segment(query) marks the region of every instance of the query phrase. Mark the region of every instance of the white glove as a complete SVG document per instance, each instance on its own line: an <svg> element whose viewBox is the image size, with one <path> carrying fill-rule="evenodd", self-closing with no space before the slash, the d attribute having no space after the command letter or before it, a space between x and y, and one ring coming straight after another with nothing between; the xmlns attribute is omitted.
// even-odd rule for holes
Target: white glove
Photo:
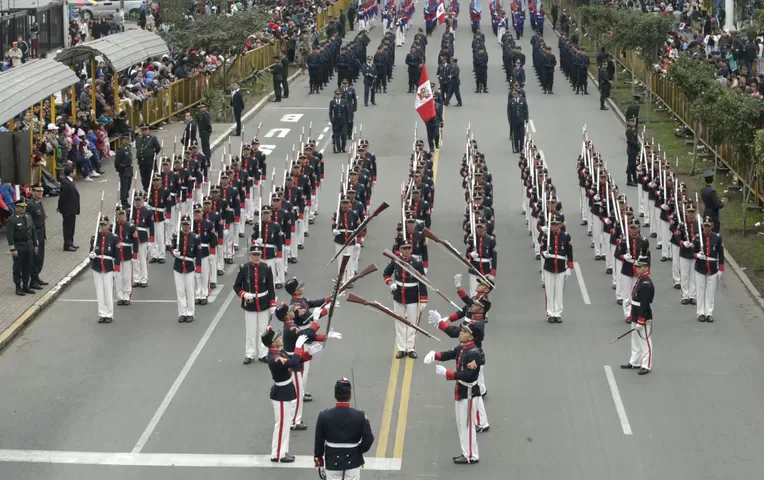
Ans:
<svg viewBox="0 0 764 480"><path fill-rule="evenodd" d="M603 221L606 225L610 225L612 222L609 218L605 218Z"/></svg>
<svg viewBox="0 0 764 480"><path fill-rule="evenodd" d="M548 255L546 251L541 251L540 253L541 257L546 259Z"/></svg>
<svg viewBox="0 0 764 480"><path fill-rule="evenodd" d="M639 331L643 330L645 325L637 323L635 327L636 330Z"/></svg>
<svg viewBox="0 0 764 480"><path fill-rule="evenodd" d="M422 312L423 311L426 310L427 305L426 301L425 303L421 303L420 307Z"/></svg>
<svg viewBox="0 0 764 480"><path fill-rule="evenodd" d="M716 275L717 275L719 280L722 278L723 271L719 270Z"/></svg>
<svg viewBox="0 0 764 480"><path fill-rule="evenodd" d="M424 363L426 364L430 364L435 360L436 352L434 351L430 351L424 358Z"/></svg>
<svg viewBox="0 0 764 480"><path fill-rule="evenodd" d="M275 313L276 307L271 307L269 310L271 315L273 315Z"/></svg>
<svg viewBox="0 0 764 480"><path fill-rule="evenodd" d="M305 335L300 335L297 340L295 344L295 347L298 348L302 348L307 341L308 341L308 337Z"/></svg>
<svg viewBox="0 0 764 480"><path fill-rule="evenodd" d="M90 252L88 256L89 260L90 258L91 260L96 258L96 256L95 252Z"/></svg>
<svg viewBox="0 0 764 480"><path fill-rule="evenodd" d="M623 260L626 262L633 262L633 257L628 253L623 256Z"/></svg>
<svg viewBox="0 0 764 480"><path fill-rule="evenodd" d="M201 278L201 273L194 273L194 277L196 281L199 281Z"/></svg>
<svg viewBox="0 0 764 480"><path fill-rule="evenodd" d="M321 342L314 342L307 347L307 353L308 353L312 356L316 355L318 353L323 350L324 346L325 345Z"/></svg>
<svg viewBox="0 0 764 480"><path fill-rule="evenodd" d="M461 273L459 274L454 275L454 284L456 288L461 288L462 284L462 275Z"/></svg>
<svg viewBox="0 0 764 480"><path fill-rule="evenodd" d="M564 276L564 279L567 280L572 274L572 270L570 269L566 269Z"/></svg>
<svg viewBox="0 0 764 480"><path fill-rule="evenodd" d="M224 229L224 236L228 236L229 234L229 229Z"/></svg>
<svg viewBox="0 0 764 480"><path fill-rule="evenodd" d="M479 257L478 253L473 251L473 252L470 253L470 257L474 260L477 260Z"/></svg>
<svg viewBox="0 0 764 480"><path fill-rule="evenodd" d="M313 309L312 318L314 321L318 321L320 318L322 309L319 307Z"/></svg>
<svg viewBox="0 0 764 480"><path fill-rule="evenodd" d="M354 247L356 250L360 250L362 247L360 243L356 243Z"/></svg>
<svg viewBox="0 0 764 480"><path fill-rule="evenodd" d="M179 250L175 249L173 249L172 252L171 251L173 257L177 258L181 256Z"/></svg>
<svg viewBox="0 0 764 480"><path fill-rule="evenodd" d="M665 204L661 206L661 209L665 211L668 211L669 210L669 206Z"/></svg>
<svg viewBox="0 0 764 480"><path fill-rule="evenodd" d="M650 188L655 188L656 184L652 182L650 182L649 185Z"/></svg>
<svg viewBox="0 0 764 480"><path fill-rule="evenodd" d="M492 282L495 280L495 276L490 274L488 274L487 276L486 274L486 279L487 279Z"/></svg>
<svg viewBox="0 0 764 480"><path fill-rule="evenodd" d="M445 376L447 371L446 367L445 367L441 365L437 365L436 368L436 374L438 375Z"/></svg>
<svg viewBox="0 0 764 480"><path fill-rule="evenodd" d="M701 252L699 253L697 253L697 257L695 257L699 260L705 260L708 258Z"/></svg>
<svg viewBox="0 0 764 480"><path fill-rule="evenodd" d="M425 268L423 269L425 274L426 276L428 272L428 268L427 267L423 267Z"/></svg>
<svg viewBox="0 0 764 480"><path fill-rule="evenodd" d="M327 334L327 338L331 338L339 340L340 339L342 339L342 334L333 330L332 330Z"/></svg>
<svg viewBox="0 0 764 480"><path fill-rule="evenodd" d="M332 232L334 236L336 236L340 235L340 231L336 229L335 228Z"/></svg>
<svg viewBox="0 0 764 480"><path fill-rule="evenodd" d="M688 241L684 241L683 244L684 247L686 248L690 248L692 247L692 243Z"/></svg>
<svg viewBox="0 0 764 480"><path fill-rule="evenodd" d="M549 230L550 229L546 226L542 226L541 229L541 231L545 234L547 234Z"/></svg>
<svg viewBox="0 0 764 480"><path fill-rule="evenodd" d="M389 286L390 286L390 288L391 292L395 292L397 285L396 286L395 282L391 282Z"/></svg>
<svg viewBox="0 0 764 480"><path fill-rule="evenodd" d="M601 201L601 199L600 195L595 195L594 197L594 201L597 202Z"/></svg>
<svg viewBox="0 0 764 480"><path fill-rule="evenodd" d="M430 310L428 316L428 322L434 326L439 324L442 320L442 318L438 311Z"/></svg>

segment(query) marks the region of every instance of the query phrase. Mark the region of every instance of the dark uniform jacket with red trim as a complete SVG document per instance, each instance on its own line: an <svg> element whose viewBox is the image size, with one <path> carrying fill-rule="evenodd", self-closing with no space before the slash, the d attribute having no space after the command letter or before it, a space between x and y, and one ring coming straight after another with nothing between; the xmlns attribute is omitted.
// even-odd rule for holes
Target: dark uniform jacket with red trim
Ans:
<svg viewBox="0 0 764 480"><path fill-rule="evenodd" d="M446 375L446 379L450 381L457 381L455 388L455 400L463 400L480 395L480 390L477 382L480 370L484 362L484 357L482 353L475 343L470 343L458 346L452 350L440 352L436 353L435 359L441 361L456 360L456 370L447 370Z"/></svg>
<svg viewBox="0 0 764 480"><path fill-rule="evenodd" d="M209 220L202 218L202 221L196 221L193 227L194 229L194 233L199 237L202 259L216 253L217 241L216 226Z"/></svg>
<svg viewBox="0 0 764 480"><path fill-rule="evenodd" d="M486 234L474 240L471 234L467 239L466 259L471 263L474 270L478 271L484 275L496 275L497 265L497 251L495 238ZM474 250L478 255L478 259L473 259L471 255Z"/></svg>
<svg viewBox="0 0 764 480"><path fill-rule="evenodd" d="M252 182L247 171L241 168L238 170L233 170L230 176L230 181L233 186L237 189L239 194L238 198L241 200L250 198Z"/></svg>
<svg viewBox="0 0 764 480"><path fill-rule="evenodd" d="M331 297L326 297L314 300L308 300L303 297L296 297L292 296L290 302L292 306L297 305L306 312L301 316L296 315L294 321L297 326L301 328L311 324L312 314L312 309L319 307L328 302L331 301ZM326 316L327 310L325 307L321 312L321 316Z"/></svg>
<svg viewBox="0 0 764 480"><path fill-rule="evenodd" d="M416 279L408 272L394 261L391 261L383 272L383 277L388 285L394 281L397 287L393 293L393 297L394 301L400 304L427 303L428 299L427 289L425 284ZM408 263L418 272L423 276L425 276L423 263L412 257Z"/></svg>
<svg viewBox="0 0 764 480"><path fill-rule="evenodd" d="M418 202L412 202L409 208L413 213L413 217L418 220L423 221L426 227L429 228L431 225L431 207L428 201L422 198L420 198Z"/></svg>
<svg viewBox="0 0 764 480"><path fill-rule="evenodd" d="M303 356L307 354L300 349L296 350L294 355L289 355L283 350L278 350L270 348L267 355L268 364L274 384L271 388L270 393L270 399L275 401L286 402L297 400L296 392L294 384L291 380L292 376L291 371L300 371L302 367Z"/></svg>
<svg viewBox="0 0 764 480"><path fill-rule="evenodd" d="M631 314L629 318L629 322L636 322L642 325L648 320L652 320L652 313L651 304L654 298L654 285L648 273L638 277L632 292L631 310Z"/></svg>
<svg viewBox="0 0 764 480"><path fill-rule="evenodd" d="M319 334L316 332L320 329L320 325L316 322L313 322L306 328L301 329L293 320L284 322L283 334L283 348L288 354L293 355L295 351L297 341L300 335L305 335L308 339L305 343L317 341L321 342L325 341L326 337L324 334Z"/></svg>
<svg viewBox="0 0 764 480"><path fill-rule="evenodd" d="M347 240L357 228L360 222L357 213L351 209L346 210L348 211L339 211L339 217L332 224L332 230L338 230L340 233L334 236L334 244L344 245ZM357 237L356 238L356 243L361 240Z"/></svg>
<svg viewBox="0 0 764 480"><path fill-rule="evenodd" d="M177 199L180 194L179 175L171 170L170 171L161 173L161 181L162 187L168 189L170 193L170 198L168 201L168 206L171 207L179 202ZM166 217L171 219L171 210L168 210Z"/></svg>
<svg viewBox="0 0 764 480"><path fill-rule="evenodd" d="M183 274L192 273L201 273L201 264L202 260L201 241L199 237L192 232L186 234L181 231L179 240L173 237L172 250L178 250L180 255L174 259L173 271Z"/></svg>
<svg viewBox="0 0 764 480"><path fill-rule="evenodd" d="M136 229L134 224L128 222L122 223L117 222L116 226L113 233L117 236L119 242L117 247L120 247L120 261L127 261L133 259L137 259L137 250L138 246Z"/></svg>
<svg viewBox="0 0 764 480"><path fill-rule="evenodd" d="M120 255L119 240L117 236L111 233L100 234L96 237L91 237L91 246L90 251L95 253L96 257L90 260L92 270L102 273L119 272L121 260Z"/></svg>
<svg viewBox="0 0 764 480"><path fill-rule="evenodd" d="M229 203L221 197L216 200L211 200L211 206L212 210L216 212L220 215L221 219L221 223L223 224L223 229L229 229L230 225L233 221L233 212L230 208ZM220 236L221 240L220 244L222 245L222 235Z"/></svg>
<svg viewBox="0 0 764 480"><path fill-rule="evenodd" d="M486 294L477 293L474 297L470 297L468 293L460 287L457 289L457 293L462 301L466 304L461 310L456 311L452 313L447 317L449 321L454 322L461 320L463 318L472 319L472 315L469 310L469 307L473 304L476 299L488 299L488 295Z"/></svg>
<svg viewBox="0 0 764 480"><path fill-rule="evenodd" d="M695 253L695 271L705 275L713 275L720 271L724 272L724 247L721 235L712 231L710 235L702 234L703 238L703 244L702 253L706 256L705 260L698 259L696 254L701 253L700 236L695 236L693 250Z"/></svg>
<svg viewBox="0 0 764 480"><path fill-rule="evenodd" d="M335 407L321 411L318 416L316 427L314 449L314 457L323 458L326 470L335 471L349 470L360 467L365 463L363 454L369 451L374 441L374 437L371 429L369 420L363 411L351 408L349 403L337 403Z"/></svg>
<svg viewBox="0 0 764 480"><path fill-rule="evenodd" d="M276 299L272 272L269 266L263 262L258 262L255 266L250 262L239 266L233 289L241 299L241 307L247 311L261 312L276 306ZM253 293L257 297L249 301L244 299L244 293Z"/></svg>
<svg viewBox="0 0 764 480"><path fill-rule="evenodd" d="M283 245L290 246L293 227L293 221L291 213L282 202L282 207L279 209L272 209L272 221L279 225L281 232Z"/></svg>
<svg viewBox="0 0 764 480"><path fill-rule="evenodd" d="M241 212L241 200L239 197L239 190L234 186L229 184L228 186L221 186L221 190L220 194L221 198L227 202L229 208L224 215L227 219L226 223L230 224L239 221Z"/></svg>
<svg viewBox="0 0 764 480"><path fill-rule="evenodd" d="M543 268L546 271L557 274L563 273L568 269L572 270L574 266L573 253L573 249L570 235L566 232L561 231L556 234L550 232L548 241L544 238L544 242L540 244L540 252L545 253Z"/></svg>
<svg viewBox="0 0 764 480"><path fill-rule="evenodd" d="M212 209L208 212L203 210L203 216L204 220L212 223L214 227L214 231L216 239L216 246L223 246L225 224L224 226L222 215L221 217L221 213ZM217 251L211 250L211 253L215 253ZM212 245L209 246L212 249Z"/></svg>
<svg viewBox="0 0 764 480"><path fill-rule="evenodd" d="M697 224L697 220L693 219L692 221L687 221L686 224L677 229L678 237L680 248L680 257L682 258L691 260L695 258L694 245L690 245L690 247L685 247L684 242L686 241L693 244L696 237L699 231Z"/></svg>
<svg viewBox="0 0 764 480"><path fill-rule="evenodd" d="M283 235L279 224L271 220L267 222L261 221L254 227L250 242L254 245L258 239L261 239L263 248L262 260L268 260L282 257Z"/></svg>
<svg viewBox="0 0 764 480"><path fill-rule="evenodd" d="M633 262L641 256L651 257L649 241L644 237L640 235L633 237L629 235L626 240L621 239L619 242L618 249L615 256L622 262L621 274L631 277L637 277L636 270ZM623 258L627 254L631 255L632 259L631 261L627 261Z"/></svg>
<svg viewBox="0 0 764 480"><path fill-rule="evenodd" d="M163 187L155 188L152 187L149 195L148 202L149 209L153 212L153 223L163 222L166 218L170 218L170 214L172 206L171 193L169 189Z"/></svg>
<svg viewBox="0 0 764 480"><path fill-rule="evenodd" d="M135 225L138 233L138 243L141 244L150 242L153 242L155 233L153 212L145 204L142 207L133 209L132 218L128 219L130 221Z"/></svg>

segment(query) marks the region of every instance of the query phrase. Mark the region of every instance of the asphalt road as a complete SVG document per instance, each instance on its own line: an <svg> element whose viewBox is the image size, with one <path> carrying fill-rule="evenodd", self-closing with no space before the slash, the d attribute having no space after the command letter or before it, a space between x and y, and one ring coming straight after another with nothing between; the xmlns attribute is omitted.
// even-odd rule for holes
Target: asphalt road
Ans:
<svg viewBox="0 0 764 480"><path fill-rule="evenodd" d="M758 478L764 465L758 452L763 425L760 404L764 389L760 366L764 349L761 311L753 305L740 280L728 271L718 293L714 324L698 324L692 307L680 305L678 292L671 287L669 265L656 261L652 274L658 290L655 306L654 371L647 377L617 368L628 359L628 339L609 346L608 340L627 330L602 263L594 261L585 229L578 226L575 166L584 122L595 145L608 161L618 183L625 184L625 144L623 128L611 112L599 112L597 94L575 97L558 72L555 96L542 95L529 66L527 91L535 140L543 151L566 211L580 275L566 284L564 324L549 325L544 316L544 294L520 209L521 194L515 156L509 152L501 52L485 19L490 60L488 95L472 94L470 35L460 28L455 46L462 69L464 107L447 109L443 146L439 154L433 230L460 248L463 201L458 170L468 121L494 177L500 265L486 342L489 432L480 435L480 465L456 468L450 458L459 453L453 411L453 388L420 360L393 360L393 321L350 304L341 305L333 325L345 338L331 342L312 365L309 389L317 399L305 406L305 420L312 429L292 435L291 453L299 456L293 467L273 468L268 459L273 418L268 396L271 380L264 365L243 366L244 318L231 289L232 268L219 282L214 301L198 310L194 324L178 325L170 264L150 267L149 288L136 291L133 306L117 308L114 324L97 325L91 275L85 274L0 356L1 479L244 479L311 479L313 425L317 411L332 405L332 385L336 378L354 376L356 404L368 413L376 437L363 478L456 480L468 472L481 478L572 479ZM380 252L391 244L400 184L406 174L416 114L412 95L406 95L405 48L398 49L395 80L373 108L360 107L355 117L378 160L379 176L372 205L385 201L394 206L373 223L359 264L386 265ZM330 93L308 97L305 77L293 85L289 100L268 106L244 126L249 139L262 121L261 143L275 146L268 162L281 174L281 162L311 120L315 137L326 125ZM333 155L329 146L320 214L297 264L288 272L307 281L307 297L327 295L335 269L324 265L334 252L328 218L336 203L335 190L345 155ZM432 245L429 277L446 292L453 293L452 276L463 269ZM357 284L356 293L392 305L380 272ZM419 337L419 353L456 346L440 334L441 343ZM430 39L428 69L434 78L440 30ZM432 295L430 307L449 314L449 304ZM284 137L266 135L275 128L289 128ZM372 49L380 41L379 27L372 30ZM548 31L545 39L556 50L556 36ZM284 120L287 115L303 115L295 123ZM529 56L528 38L519 41ZM613 367L612 383L605 373Z"/></svg>

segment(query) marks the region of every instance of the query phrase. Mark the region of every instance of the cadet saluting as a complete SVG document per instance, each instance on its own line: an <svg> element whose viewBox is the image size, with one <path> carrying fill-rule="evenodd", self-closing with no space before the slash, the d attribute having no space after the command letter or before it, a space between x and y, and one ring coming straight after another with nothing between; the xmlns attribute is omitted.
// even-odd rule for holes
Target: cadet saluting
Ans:
<svg viewBox="0 0 764 480"><path fill-rule="evenodd" d="M314 459L315 465L319 470L319 476L328 480L360 480L361 467L365 464L363 456L372 446L374 439L369 420L363 411L351 407L350 402L352 395L352 385L345 377L336 382L334 389L335 398L337 402L335 407L320 412L317 419L314 450Z"/></svg>

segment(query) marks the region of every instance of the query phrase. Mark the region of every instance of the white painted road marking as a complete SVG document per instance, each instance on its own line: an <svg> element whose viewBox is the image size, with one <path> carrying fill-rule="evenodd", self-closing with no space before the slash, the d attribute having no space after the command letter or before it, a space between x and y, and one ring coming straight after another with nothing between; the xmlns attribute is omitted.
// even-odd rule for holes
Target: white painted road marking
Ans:
<svg viewBox="0 0 764 480"><path fill-rule="evenodd" d="M532 133L536 133L536 130L535 125L532 119L530 119L528 123L529 123L529 128Z"/></svg>
<svg viewBox="0 0 764 480"><path fill-rule="evenodd" d="M329 126L325 127L322 131L323 133L327 133L329 131L330 127Z"/></svg>
<svg viewBox="0 0 764 480"><path fill-rule="evenodd" d="M259 147L259 151L266 155L270 155L276 148L278 146L274 145L262 145L262 143Z"/></svg>
<svg viewBox="0 0 764 480"><path fill-rule="evenodd" d="M216 314L214 318L195 348L173 384L158 408L145 430L132 450L132 454L139 454L144 447L182 384L202 350L211 336L226 310L235 296L235 292L231 291L222 305Z"/></svg>
<svg viewBox="0 0 764 480"><path fill-rule="evenodd" d="M263 136L266 138L271 138L275 136L275 135L279 136L276 138L284 138L289 134L290 130L291 129L285 128L273 128L275 129L271 129Z"/></svg>
<svg viewBox="0 0 764 480"><path fill-rule="evenodd" d="M319 141L323 139L324 138L324 134L320 134L317 138L317 141Z"/></svg>
<svg viewBox="0 0 764 480"><path fill-rule="evenodd" d="M280 121L283 122L295 123L299 121L304 115L302 114L287 114L283 115Z"/></svg>
<svg viewBox="0 0 764 480"><path fill-rule="evenodd" d="M0 450L0 462L63 464L159 467L208 467L231 468L286 468L309 469L315 468L313 456L297 455L294 463L288 464L271 462L270 455L234 455L188 454L138 453L112 453L67 451L17 450ZM401 471L402 458L372 458L366 457L364 470L383 471Z"/></svg>
<svg viewBox="0 0 764 480"><path fill-rule="evenodd" d="M574 262L574 268L583 299L583 300L586 305L590 305L591 301L586 287L580 265L578 262Z"/></svg>
<svg viewBox="0 0 764 480"><path fill-rule="evenodd" d="M177 299L168 300L161 299L157 300L131 300L131 303L177 303ZM78 303L97 303L97 299L75 299L61 298L57 300L63 302Z"/></svg>
<svg viewBox="0 0 764 480"><path fill-rule="evenodd" d="M619 417L623 432L626 435L632 435L632 430L629 422L626 413L613 372L611 367L606 365L604 368L607 379L615 405L618 416Z"/></svg>
<svg viewBox="0 0 764 480"><path fill-rule="evenodd" d="M216 288L214 289L210 289L210 294L208 298L208 304L214 302L222 291L225 286L224 284L216 284Z"/></svg>

